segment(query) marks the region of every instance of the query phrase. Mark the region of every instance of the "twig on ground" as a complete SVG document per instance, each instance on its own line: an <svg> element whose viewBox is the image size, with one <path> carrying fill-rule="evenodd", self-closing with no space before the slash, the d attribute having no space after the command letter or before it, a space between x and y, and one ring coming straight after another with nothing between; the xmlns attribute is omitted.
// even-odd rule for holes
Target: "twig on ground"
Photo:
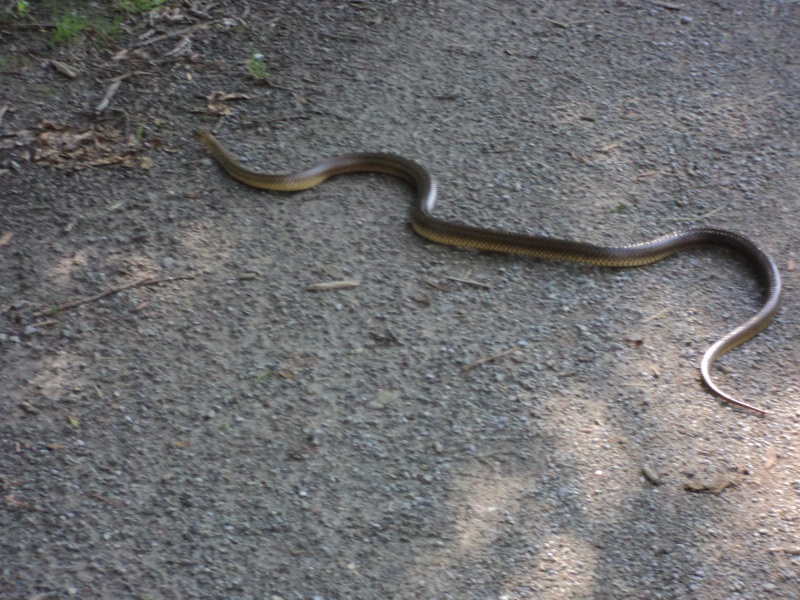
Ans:
<svg viewBox="0 0 800 600"><path fill-rule="evenodd" d="M306 291L322 291L344 289L349 289L357 287L360 285L360 281L356 280L341 280L337 281L331 281L314 284L307 286Z"/></svg>
<svg viewBox="0 0 800 600"><path fill-rule="evenodd" d="M691 217L679 217L667 219L669 221L677 222L680 221L696 221L704 219L712 216L720 212L727 207L724 205L705 213L697 216Z"/></svg>
<svg viewBox="0 0 800 600"><path fill-rule="evenodd" d="M446 279L458 282L475 286L485 288L491 289L492 285L484 283L464 278L453 276L445 276Z"/></svg>
<svg viewBox="0 0 800 600"><path fill-rule="evenodd" d="M681 9L681 6L676 4L661 1L657 0L651 0L651 3L655 5L666 9L671 10L677 11Z"/></svg>
<svg viewBox="0 0 800 600"><path fill-rule="evenodd" d="M118 506L118 503L114 500L95 492L90 492L89 495L91 497L101 501L114 507Z"/></svg>
<svg viewBox="0 0 800 600"><path fill-rule="evenodd" d="M445 286L443 286L432 280L427 279L426 278L425 283L438 290L444 292L449 293L451 290Z"/></svg>
<svg viewBox="0 0 800 600"><path fill-rule="evenodd" d="M216 23L216 20L209 23L203 23L155 37L152 37L134 45L134 48L146 46L154 44L164 40L179 37L189 36L197 31L207 28Z"/></svg>
<svg viewBox="0 0 800 600"><path fill-rule="evenodd" d="M51 308L39 310L31 316L34 318L49 316L89 303L94 302L126 290L143 287L147 287L184 280L193 280L194 276L180 276L176 277L156 278L147 278L134 283L110 289L87 298L66 302Z"/></svg>
<svg viewBox="0 0 800 600"><path fill-rule="evenodd" d="M477 367L487 363L496 361L504 357L514 353L518 351L518 348L512 348L497 354L481 358L469 364L462 367L462 372L467 372Z"/></svg>
<svg viewBox="0 0 800 600"><path fill-rule="evenodd" d="M131 76L134 73L127 73L114 78L104 94L104 96L95 108L96 113L101 113L109 106L110 102L120 87L123 80Z"/></svg>
<svg viewBox="0 0 800 600"><path fill-rule="evenodd" d="M670 171L650 170L637 175L635 179L638 181L654 176L659 175L668 175Z"/></svg>

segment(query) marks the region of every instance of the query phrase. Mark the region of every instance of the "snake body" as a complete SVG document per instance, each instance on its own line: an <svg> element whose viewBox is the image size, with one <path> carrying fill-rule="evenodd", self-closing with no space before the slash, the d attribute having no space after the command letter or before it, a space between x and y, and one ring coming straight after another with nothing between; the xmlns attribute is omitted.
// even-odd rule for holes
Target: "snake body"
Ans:
<svg viewBox="0 0 800 600"><path fill-rule="evenodd" d="M766 291L763 305L757 313L716 342L705 352L700 365L702 380L712 392L727 402L763 415L768 411L737 399L720 389L711 378L711 370L716 360L733 348L752 338L767 327L779 309L782 291L780 274L774 261L750 239L734 232L712 228L681 229L646 242L618 247L609 247L581 242L472 226L439 219L432 214L436 200L437 186L427 170L415 162L400 156L381 153L349 154L326 159L309 169L290 175L270 175L257 172L245 167L210 133L198 129L195 135L228 174L238 181L257 188L286 192L307 190L336 175L360 172L384 173L404 179L414 190L411 223L416 233L432 242L479 250L518 254L544 259L568 261L606 267L630 267L651 264L677 252L702 246L722 246L733 250L749 260Z"/></svg>

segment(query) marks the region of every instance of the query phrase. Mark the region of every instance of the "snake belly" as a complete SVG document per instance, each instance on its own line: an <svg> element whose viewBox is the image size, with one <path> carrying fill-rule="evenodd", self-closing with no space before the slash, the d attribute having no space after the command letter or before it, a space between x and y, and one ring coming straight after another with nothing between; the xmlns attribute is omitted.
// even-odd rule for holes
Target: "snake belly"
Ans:
<svg viewBox="0 0 800 600"><path fill-rule="evenodd" d="M397 155L381 153L357 153L328 158L308 169L289 175L273 175L257 172L244 166L209 132L196 130L195 137L230 176L249 186L274 191L289 192L307 190L334 176L360 172L383 173L404 179L412 188L414 193L410 223L416 233L433 242L465 248L523 255L543 259L560 260L606 267L634 267L654 263L674 253L703 246L720 246L729 248L748 260L766 291L763 304L757 313L713 344L704 354L700 366L702 380L712 393L729 403L762 415L768 414L766 410L737 399L721 389L712 379L711 370L716 360L727 352L750 339L766 328L779 310L782 291L781 277L775 262L750 239L737 233L715 228L697 228L681 229L642 243L616 247L601 246L589 243L473 226L445 220L432 216L437 194L436 183L425 168L413 161Z"/></svg>

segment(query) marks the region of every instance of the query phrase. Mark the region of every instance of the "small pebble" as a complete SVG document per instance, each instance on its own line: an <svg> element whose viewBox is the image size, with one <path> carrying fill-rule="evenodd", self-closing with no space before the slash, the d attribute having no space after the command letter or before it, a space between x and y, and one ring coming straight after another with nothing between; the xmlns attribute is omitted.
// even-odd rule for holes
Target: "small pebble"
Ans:
<svg viewBox="0 0 800 600"><path fill-rule="evenodd" d="M642 473L647 480L653 485L656 486L660 484L660 479L658 474L647 465L642 465Z"/></svg>

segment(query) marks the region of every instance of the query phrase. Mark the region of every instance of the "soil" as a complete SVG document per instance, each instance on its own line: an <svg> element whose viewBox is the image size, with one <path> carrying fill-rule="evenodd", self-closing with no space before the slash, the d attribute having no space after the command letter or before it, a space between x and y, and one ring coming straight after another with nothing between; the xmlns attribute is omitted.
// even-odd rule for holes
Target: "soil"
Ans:
<svg viewBox="0 0 800 600"><path fill-rule="evenodd" d="M0 21L0 410L0 598L96 598L365 599L800 598L800 361L797 253L800 248L800 3L791 1L497 0L239 1L180 2L126 17L117 36L89 27L64 45L51 46L54 24L39 3ZM394 152L424 164L440 182L439 216L463 222L608 244L640 242L683 226L715 226L747 234L774 257L784 277L784 306L771 327L718 362L714 376L727 390L770 411L765 418L731 407L712 397L698 379L699 360L708 345L757 311L763 293L748 264L724 250L697 250L639 269L605 269L454 249L421 240L408 226L410 189L398 180L378 175L340 177L308 192L286 195L253 190L227 177L191 137L195 128L210 129L253 168L285 173L341 152ZM344 280L359 284L315 292L310 285Z"/></svg>

